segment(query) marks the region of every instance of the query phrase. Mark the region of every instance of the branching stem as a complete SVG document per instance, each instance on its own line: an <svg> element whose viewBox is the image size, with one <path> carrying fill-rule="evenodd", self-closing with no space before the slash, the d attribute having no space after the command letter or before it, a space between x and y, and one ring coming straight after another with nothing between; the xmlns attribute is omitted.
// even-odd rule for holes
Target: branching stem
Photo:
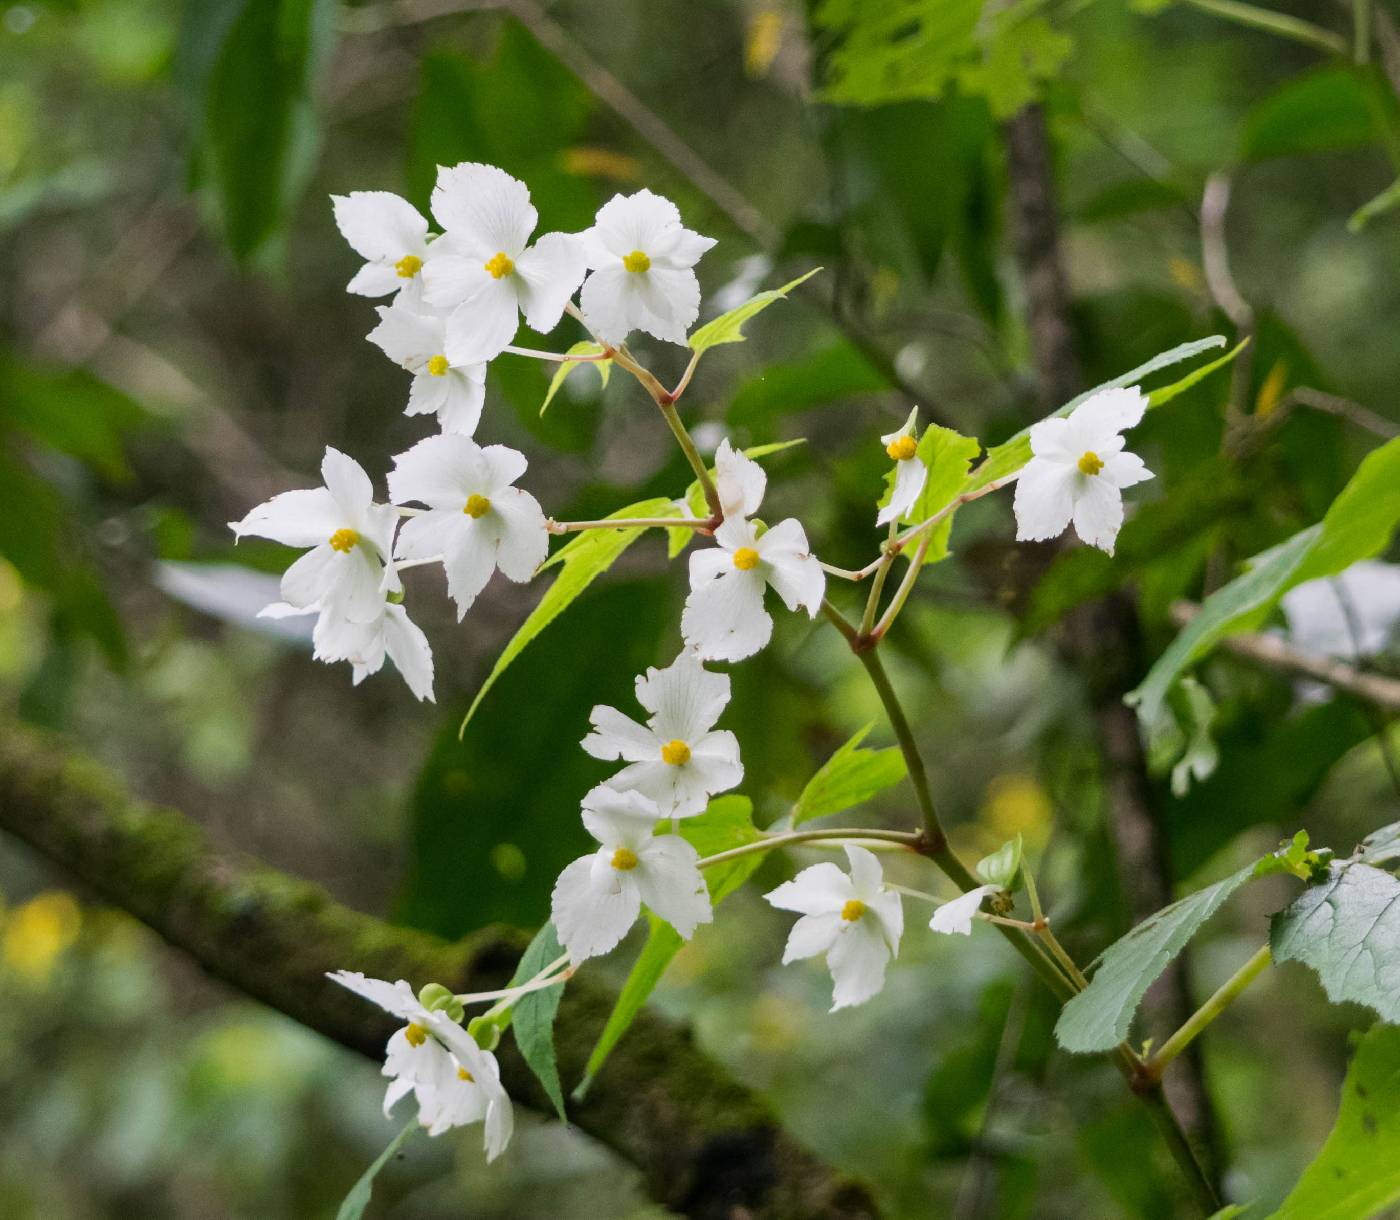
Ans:
<svg viewBox="0 0 1400 1220"><path fill-rule="evenodd" d="M752 854L810 842L827 842L834 841L858 843L862 840L899 844L913 851L918 851L923 838L922 832L886 830L875 828L844 828L780 833L702 858L697 867L704 868Z"/></svg>
<svg viewBox="0 0 1400 1220"><path fill-rule="evenodd" d="M1191 1042L1229 1006L1272 961L1270 946L1266 944L1259 949L1211 996L1192 1015L1147 1061L1143 1072L1149 1079L1160 1080L1165 1068L1189 1046Z"/></svg>

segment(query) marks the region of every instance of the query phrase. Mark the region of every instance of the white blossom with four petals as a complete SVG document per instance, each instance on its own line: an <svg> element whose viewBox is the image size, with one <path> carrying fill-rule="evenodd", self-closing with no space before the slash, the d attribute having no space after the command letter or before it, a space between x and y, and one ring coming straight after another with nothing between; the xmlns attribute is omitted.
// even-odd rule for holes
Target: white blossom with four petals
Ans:
<svg viewBox="0 0 1400 1220"><path fill-rule="evenodd" d="M928 479L928 468L918 456L917 411L915 406L901 429L881 437L888 456L895 462L894 479L889 501L878 513L877 524L884 525L904 518L915 505L923 491Z"/></svg>
<svg viewBox="0 0 1400 1220"><path fill-rule="evenodd" d="M520 452L498 444L482 448L465 436L445 434L425 439L397 457L388 478L391 499L399 505L414 501L427 505L428 511L409 518L399 532L396 554L403 561L441 561L446 572L449 594L457 604L459 621L497 569L513 581L527 582L548 553L548 531L543 513L535 498L513 484L525 471L528 462Z"/></svg>
<svg viewBox="0 0 1400 1220"><path fill-rule="evenodd" d="M398 302L390 307L377 307L381 321L367 337L396 362L413 374L406 415L436 414L442 432L473 436L480 419L485 395L486 362L454 364L446 354L446 319L440 315L419 313Z"/></svg>
<svg viewBox="0 0 1400 1220"><path fill-rule="evenodd" d="M1034 424L1029 431L1032 457L1018 476L1014 500L1018 540L1031 541L1055 538L1072 522L1080 540L1112 554L1124 517L1122 489L1154 477L1137 455L1125 451L1122 432L1139 423L1147 407L1147 398L1138 387L1106 389L1091 396L1066 417L1052 417Z"/></svg>
<svg viewBox="0 0 1400 1220"><path fill-rule="evenodd" d="M884 885L878 858L864 848L846 844L850 873L827 861L802 870L796 877L765 895L767 902L780 909L798 912L802 916L791 929L783 957L783 964L824 954L834 982L832 1011L863 1003L882 989L887 962L896 955L903 928L903 913L899 895Z"/></svg>
<svg viewBox="0 0 1400 1220"><path fill-rule="evenodd" d="M603 784L588 794L583 804L583 823L600 845L597 852L574 861L561 872L552 894L552 918L561 943L575 963L608 952L621 941L638 917L643 904L670 924L683 939L689 939L698 925L712 920L712 907L695 848L678 834L655 834L661 814L656 803L638 791L617 791Z"/></svg>
<svg viewBox="0 0 1400 1220"><path fill-rule="evenodd" d="M700 289L693 267L715 241L683 227L677 207L670 201L645 189L628 196L617 195L600 208L593 226L581 235L584 254L591 272L580 294L581 311L588 328L603 342L616 347L634 330L641 330L659 339L685 345L687 332L699 315Z"/></svg>
<svg viewBox="0 0 1400 1220"><path fill-rule="evenodd" d="M409 202L389 192L367 191L332 197L336 224L351 247L367 261L347 285L347 291L374 298L398 292L397 301L416 307L421 303L423 282L422 270L428 257L428 223Z"/></svg>
<svg viewBox="0 0 1400 1220"><path fill-rule="evenodd" d="M650 668L636 680L636 698L651 715L644 726L609 705L594 706L590 719L594 729L581 744L591 756L605 760L622 760L629 764L608 780L606 786L621 791L638 791L655 803L662 818L681 818L703 812L711 796L735 787L744 777L738 743L732 732L712 728L730 699L731 684L728 675L708 672L692 654L682 653L667 669Z"/></svg>
<svg viewBox="0 0 1400 1220"><path fill-rule="evenodd" d="M539 219L526 185L495 166L464 162L454 167L440 167L431 200L432 213L445 232L434 244L425 275L425 299L436 308L449 311L446 329L446 354L455 365L491 360L514 340L521 312L530 328L542 334L553 329L586 274L582 244L577 234L550 233L527 245Z"/></svg>
<svg viewBox="0 0 1400 1220"><path fill-rule="evenodd" d="M323 488L284 492L251 510L241 521L228 523L239 538L251 534L293 547L310 549L287 569L280 582L283 601L300 610L316 606L355 623L369 623L381 617L385 592L400 588L391 555L398 514L392 505L375 505L371 481L359 463L333 448L327 448L322 464Z"/></svg>

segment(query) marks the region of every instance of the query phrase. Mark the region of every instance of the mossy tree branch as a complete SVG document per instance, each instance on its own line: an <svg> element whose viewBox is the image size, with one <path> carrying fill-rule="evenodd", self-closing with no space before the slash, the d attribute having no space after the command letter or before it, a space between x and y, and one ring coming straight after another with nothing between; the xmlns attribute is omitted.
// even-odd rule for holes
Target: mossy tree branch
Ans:
<svg viewBox="0 0 1400 1220"><path fill-rule="evenodd" d="M9 725L0 734L0 826L41 853L106 900L126 910L226 983L351 1049L377 1060L395 1022L324 977L327 970L350 967L378 977L441 982L457 992L493 989L508 981L526 941L521 934L491 927L455 943L389 924L341 905L317 886L214 848L200 828L182 814L136 801L115 777L50 736ZM852 1220L877 1214L865 1188L824 1164L786 1135L766 1105L696 1047L684 1027L644 1011L584 1102L571 1108L575 1124L642 1170L648 1190L659 1202L685 1215L716 1220L738 1214L782 1220ZM578 1076L616 996L583 972L567 987L557 1024L560 1067L566 1078ZM549 1104L508 1040L501 1053L503 1080L514 1098L544 1111Z"/></svg>

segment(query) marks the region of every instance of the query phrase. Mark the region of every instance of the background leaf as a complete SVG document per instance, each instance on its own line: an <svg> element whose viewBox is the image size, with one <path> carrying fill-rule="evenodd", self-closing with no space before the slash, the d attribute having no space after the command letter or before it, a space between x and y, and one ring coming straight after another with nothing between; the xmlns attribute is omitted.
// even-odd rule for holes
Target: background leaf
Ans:
<svg viewBox="0 0 1400 1220"><path fill-rule="evenodd" d="M539 1080L562 1121L567 1122L564 1100L558 1072L554 1041L554 1026L565 983L530 992L519 998L513 1006L511 1024L517 1045L524 1059ZM551 921L541 928L523 954L509 986L517 986L529 981L564 954Z"/></svg>
<svg viewBox="0 0 1400 1220"><path fill-rule="evenodd" d="M832 754L807 783L793 811L791 824L794 828L805 821L839 812L863 803L903 779L908 770L902 754L896 746L879 749L862 748L861 743L873 727L872 722L858 731Z"/></svg>
<svg viewBox="0 0 1400 1220"><path fill-rule="evenodd" d="M773 303L786 297L792 290L822 269L817 267L790 281L779 288L758 293L743 304L723 314L695 330L687 339L688 345L697 356L715 346L745 341L741 327L750 319Z"/></svg>
<svg viewBox="0 0 1400 1220"><path fill-rule="evenodd" d="M336 1220L360 1220L371 1199L372 1185L378 1174L395 1155L406 1140L419 1126L416 1115L391 1141L353 1186L337 1211Z"/></svg>

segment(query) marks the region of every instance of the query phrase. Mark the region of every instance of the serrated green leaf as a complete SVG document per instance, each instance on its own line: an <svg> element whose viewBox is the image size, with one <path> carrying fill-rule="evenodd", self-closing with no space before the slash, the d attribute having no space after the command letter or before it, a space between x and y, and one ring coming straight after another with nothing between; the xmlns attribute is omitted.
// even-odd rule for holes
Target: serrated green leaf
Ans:
<svg viewBox="0 0 1400 1220"><path fill-rule="evenodd" d="M1065 1006L1054 1029L1061 1046L1073 1053L1108 1052L1128 1035L1134 1012L1148 988L1220 906L1253 875L1253 862L1226 879L1182 899L1148 917L1105 951L1088 988L1073 997Z"/></svg>
<svg viewBox="0 0 1400 1220"><path fill-rule="evenodd" d="M551 379L547 393L540 409L540 415L543 415L568 376L574 369L585 365L595 368L599 374L602 388L606 388L609 380L612 360L591 361L565 360L559 364ZM587 355L591 356L601 355L604 350L600 344L592 341L582 341L572 345L565 354L569 356Z"/></svg>
<svg viewBox="0 0 1400 1220"><path fill-rule="evenodd" d="M687 339L688 346L697 356L715 346L744 341L746 337L741 333L743 324L773 303L784 298L795 288L822 269L817 267L777 289L760 292L739 306L721 315L693 332Z"/></svg>
<svg viewBox="0 0 1400 1220"><path fill-rule="evenodd" d="M930 425L921 439L916 458L925 462L930 474L924 489L905 520L916 522L926 520L952 502L965 485L971 464L982 450L978 441L937 425ZM924 564L936 563L950 555L948 541L951 532L953 515L949 514L931 533Z"/></svg>
<svg viewBox="0 0 1400 1220"><path fill-rule="evenodd" d="M1358 860L1377 866L1400 859L1400 821L1381 828L1366 836L1356 854Z"/></svg>
<svg viewBox="0 0 1400 1220"><path fill-rule="evenodd" d="M791 824L795 827L808 820L833 814L860 804L901 781L908 772L904 758L897 746L878 749L861 748L861 743L874 726L872 721L859 730L824 763L807 783L793 810Z"/></svg>
<svg viewBox="0 0 1400 1220"><path fill-rule="evenodd" d="M394 1156L410 1134L420 1126L416 1117L401 1130L355 1183L342 1202L335 1220L360 1220L370 1201L373 1182L377 1175Z"/></svg>
<svg viewBox="0 0 1400 1220"><path fill-rule="evenodd" d="M511 1022L516 1042L522 1056L540 1082L562 1121L568 1121L558 1072L553 1033L555 1020L565 985L561 984L527 993L513 1004ZM564 952L551 921L540 929L522 956L509 986L517 986L529 981L562 956Z"/></svg>
<svg viewBox="0 0 1400 1220"><path fill-rule="evenodd" d="M506 646L473 700L462 722L459 735L464 731L481 702L500 676L528 645L598 578L610 568L627 548L645 532L644 526L612 529L594 529L581 532L541 565L540 572L561 565L563 570ZM628 505L609 516L621 518L679 516L680 512L675 503L662 497Z"/></svg>
<svg viewBox="0 0 1400 1220"><path fill-rule="evenodd" d="M1255 627L1288 590L1304 582L1340 572L1353 563L1380 553L1388 544L1400 519L1400 441L1397 437L1371 452L1328 510L1323 520L1250 560L1247 571L1212 594L1154 664L1143 682L1125 697L1149 731L1161 721L1170 688L1180 675L1226 635Z"/></svg>
<svg viewBox="0 0 1400 1220"><path fill-rule="evenodd" d="M697 478L689 484L682 500L689 515L696 518L704 518L710 514L700 482ZM672 527L667 529L668 539L668 559L676 558L695 537L695 531L687 527ZM805 438L796 438L786 441L769 443L751 447L742 451L745 456L755 460L805 443ZM708 467L712 480L715 476L714 467Z"/></svg>
<svg viewBox="0 0 1400 1220"><path fill-rule="evenodd" d="M1308 887L1292 904L1273 918L1270 942L1276 961L1299 961L1315 969L1330 1000L1368 1005L1387 1021L1400 1023L1400 881L1388 873L1364 863L1333 862L1324 881Z"/></svg>
<svg viewBox="0 0 1400 1220"><path fill-rule="evenodd" d="M986 883L995 885L1007 890L1014 890L1021 870L1024 848L1024 838L1019 832L1015 838L1006 842L996 851L982 858L975 867L976 874Z"/></svg>
<svg viewBox="0 0 1400 1220"><path fill-rule="evenodd" d="M1323 1147L1271 1220L1358 1220L1379 1215L1400 1198L1400 1027L1377 1023L1361 1041L1345 1079L1337 1120Z"/></svg>
<svg viewBox="0 0 1400 1220"><path fill-rule="evenodd" d="M605 1062L636 1017L684 942L671 926L648 912L649 934L645 946L633 966L585 1067L585 1075L572 1096L580 1101ZM751 800L744 796L730 795L713 798L703 814L681 821L680 835L693 845L702 858L758 840L760 833L753 825ZM761 851L707 868L704 875L714 907L743 884L763 860ZM667 822L660 829L670 829Z"/></svg>

